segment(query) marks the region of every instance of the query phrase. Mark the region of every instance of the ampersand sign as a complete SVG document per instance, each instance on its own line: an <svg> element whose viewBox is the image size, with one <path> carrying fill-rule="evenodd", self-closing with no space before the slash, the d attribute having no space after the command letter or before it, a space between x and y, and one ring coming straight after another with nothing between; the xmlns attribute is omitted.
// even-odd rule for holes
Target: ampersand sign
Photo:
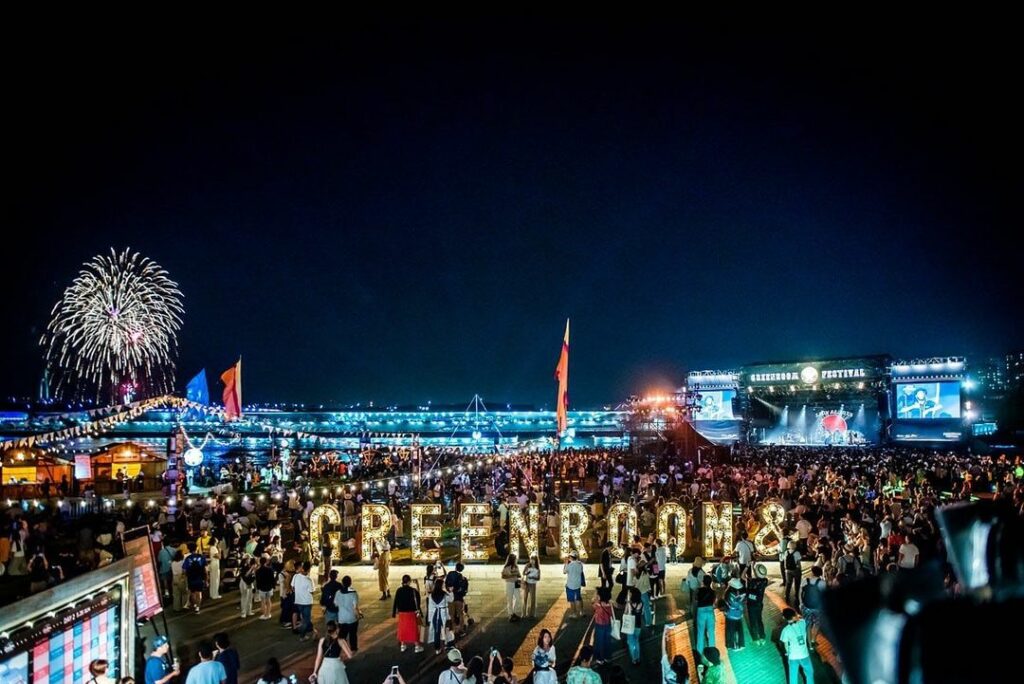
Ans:
<svg viewBox="0 0 1024 684"><path fill-rule="evenodd" d="M771 499L763 503L755 510L760 526L754 538L754 543L757 553L764 556L770 556L777 555L780 550L780 545L783 541L784 537L782 526L785 521L786 512L779 500ZM771 537L775 539L770 542L765 541Z"/></svg>

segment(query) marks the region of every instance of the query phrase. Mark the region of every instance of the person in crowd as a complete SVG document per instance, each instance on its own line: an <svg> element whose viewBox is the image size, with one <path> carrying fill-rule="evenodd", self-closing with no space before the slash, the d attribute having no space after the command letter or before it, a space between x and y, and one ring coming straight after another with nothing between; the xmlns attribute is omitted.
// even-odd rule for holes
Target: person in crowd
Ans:
<svg viewBox="0 0 1024 684"><path fill-rule="evenodd" d="M826 588L822 568L816 566L811 568L811 575L805 579L800 592L801 613L807 626L808 636L808 648L812 651L816 650L816 640L820 625L820 613L822 606L822 593Z"/></svg>
<svg viewBox="0 0 1024 684"><path fill-rule="evenodd" d="M238 571L239 581L239 595L241 618L246 620L254 611L253 602L256 580L257 564L255 559L246 555L241 561Z"/></svg>
<svg viewBox="0 0 1024 684"><path fill-rule="evenodd" d="M352 658L352 652L347 643L340 635L340 627L336 622L331 621L327 624L325 636L319 640L313 671L310 681L319 684L349 684L344 661Z"/></svg>
<svg viewBox="0 0 1024 684"><path fill-rule="evenodd" d="M612 566L612 553L613 543L609 540L604 543L600 558L599 567L599 572L600 586L611 589L614 585L614 574Z"/></svg>
<svg viewBox="0 0 1024 684"><path fill-rule="evenodd" d="M550 631L546 629L542 629L539 635L537 643L532 655L533 669L533 684L557 684L557 675L555 670L556 662L556 653L553 642L553 637Z"/></svg>
<svg viewBox="0 0 1024 684"><path fill-rule="evenodd" d="M706 646L715 646L715 610L716 594L712 587L713 579L710 575L706 575L703 579L702 587L698 590L695 598L696 604L696 652L701 653Z"/></svg>
<svg viewBox="0 0 1024 684"><path fill-rule="evenodd" d="M446 633L449 622L449 611L450 597L444 588L444 581L440 579L435 579L432 591L428 594L427 611L428 641L432 642L438 656L442 652L442 648L446 642Z"/></svg>
<svg viewBox="0 0 1024 684"><path fill-rule="evenodd" d="M785 581L784 585L785 589L785 600L787 604L793 605L793 599L799 599L799 595L800 583L802 579L801 556L795 541L790 540L787 544L787 549L783 560L785 568Z"/></svg>
<svg viewBox="0 0 1024 684"><path fill-rule="evenodd" d="M509 554L503 567L501 573L501 578L506 582L506 609L508 613L510 622L516 622L520 619L518 614L520 589L521 589L521 574L517 565L517 559L515 554Z"/></svg>
<svg viewBox="0 0 1024 684"><path fill-rule="evenodd" d="M221 576L221 556L220 539L215 535L210 537L210 541L207 553L209 562L208 572L209 574L209 592L211 600L217 600L221 598L220 592Z"/></svg>
<svg viewBox="0 0 1024 684"><path fill-rule="evenodd" d="M342 585L337 579L338 575L338 571L332 568L328 574L328 581L321 588L320 597L319 601L324 610L324 615L325 623L334 622L338 622L338 616L337 607L335 603L335 597Z"/></svg>
<svg viewBox="0 0 1024 684"><path fill-rule="evenodd" d="M765 592L769 583L767 566L757 562L750 570L746 583L747 613L752 642L757 646L765 643L765 632L763 618Z"/></svg>
<svg viewBox="0 0 1024 684"><path fill-rule="evenodd" d="M576 551L572 551L563 567L563 572L566 576L565 584L566 596L572 611L572 617L583 617L582 598L582 588L585 584L584 566ZM539 566L537 571L539 577Z"/></svg>
<svg viewBox="0 0 1024 684"><path fill-rule="evenodd" d="M414 644L416 654L424 651L419 636L419 621L422 617L420 592L415 588L411 586L411 577L407 574L402 577L401 585L395 592L392 614L393 618L397 617L397 637L402 653L406 650L408 644Z"/></svg>
<svg viewBox="0 0 1024 684"><path fill-rule="evenodd" d="M293 577L291 584L294 596L293 601L294 609L299 621L298 635L302 641L310 639L310 633L317 634L312 622L313 584L308 575L311 565L307 560L299 564L297 571Z"/></svg>
<svg viewBox="0 0 1024 684"><path fill-rule="evenodd" d="M755 554L755 548L753 542L749 540L746 530L741 530L739 534L739 539L735 545L734 550L741 573L746 571L752 562Z"/></svg>
<svg viewBox="0 0 1024 684"><path fill-rule="evenodd" d="M437 680L438 684L464 684L466 673L462 660L462 655L459 650L453 648L448 651L447 655L448 669L442 671Z"/></svg>
<svg viewBox="0 0 1024 684"><path fill-rule="evenodd" d="M584 645L580 650L574 665L568 672L566 678L566 684L602 684L601 676L591 668L593 657L594 659L594 649L589 645Z"/></svg>
<svg viewBox="0 0 1024 684"><path fill-rule="evenodd" d="M625 635L631 663L635 665L640 665L640 655L639 638L643 624L643 604L640 591L635 587L630 587L628 600L625 606L623 616L623 631ZM632 631L626 632L626 616L630 616L634 624Z"/></svg>
<svg viewBox="0 0 1024 684"><path fill-rule="evenodd" d="M700 680L701 684L723 684L724 680L724 673L719 650L714 646L708 646L699 652L701 662L699 669L701 673Z"/></svg>
<svg viewBox="0 0 1024 684"><path fill-rule="evenodd" d="M165 635L157 635L152 642L152 649L145 662L144 673L145 684L170 684L181 672L172 666L167 659L170 648L169 641Z"/></svg>
<svg viewBox="0 0 1024 684"><path fill-rule="evenodd" d="M255 574L255 586L261 609L261 615L260 620L268 620L272 619L272 603L273 591L277 582L276 573L271 564L271 557L265 554L260 561L260 565Z"/></svg>
<svg viewBox="0 0 1024 684"><path fill-rule="evenodd" d="M352 587L352 578L346 574L341 581L341 587L335 595L335 604L337 608L340 638L347 640L352 653L358 652L358 627L362 614L359 608L359 599L358 594Z"/></svg>
<svg viewBox="0 0 1024 684"><path fill-rule="evenodd" d="M464 574L464 566L461 562L456 564L454 571L448 573L444 579L445 590L451 594L451 601L449 613L453 629L458 637L464 636L466 632L466 612L465 597L468 590L468 581Z"/></svg>
<svg viewBox="0 0 1024 684"><path fill-rule="evenodd" d="M795 610L791 608L787 608L782 611L785 624L778 641L783 645L788 663L788 680L790 684L800 684L799 674L803 673L807 684L814 684L813 666L810 657L806 624Z"/></svg>
<svg viewBox="0 0 1024 684"><path fill-rule="evenodd" d="M391 597L389 581L389 576L391 561L391 545L385 537L375 542L377 557L375 560L377 570L378 586L381 593L380 601L386 600Z"/></svg>
<svg viewBox="0 0 1024 684"><path fill-rule="evenodd" d="M469 662L466 668L466 675L463 684L482 684L488 676L484 671L484 662L482 657L478 656L474 656Z"/></svg>
<svg viewBox="0 0 1024 684"><path fill-rule="evenodd" d="M611 589L603 586L598 588L592 605L594 618L594 644L593 655L595 660L593 664L600 664L611 659L611 623L614 618L614 610L611 603Z"/></svg>
<svg viewBox="0 0 1024 684"><path fill-rule="evenodd" d="M240 659L237 651L231 644L227 633L221 632L214 635L214 642L215 650L214 654L215 660L222 665L226 673L226 684L238 684L238 677L240 670Z"/></svg>
<svg viewBox="0 0 1024 684"><path fill-rule="evenodd" d="M201 641L198 647L199 662L190 669L185 684L227 684L227 674L223 665L214 659L214 647L209 641Z"/></svg>
<svg viewBox="0 0 1024 684"><path fill-rule="evenodd" d="M108 675L109 663L106 659L95 659L89 663L88 670L91 678L86 680L86 684L115 684L114 680Z"/></svg>
<svg viewBox="0 0 1024 684"><path fill-rule="evenodd" d="M661 660L662 684L689 684L689 664L684 654L677 654L669 658L668 638L670 633L677 626L671 623L666 623L664 627L661 642L662 655Z"/></svg>
<svg viewBox="0 0 1024 684"><path fill-rule="evenodd" d="M654 550L654 565L652 571L652 598L657 599L663 598L666 594L666 587L665 582L667 567L669 560L669 553L664 541L660 539L656 539L653 546Z"/></svg>
<svg viewBox="0 0 1024 684"><path fill-rule="evenodd" d="M743 616L747 600L746 589L741 579L733 577L728 583L724 598L725 604L726 636L726 645L728 649L743 650L745 646L743 626Z"/></svg>
<svg viewBox="0 0 1024 684"><path fill-rule="evenodd" d="M696 619L696 606L695 601L697 592L703 585L703 579L705 575L703 568L703 559L698 556L687 573L682 583L688 597L688 605L690 610Z"/></svg>
<svg viewBox="0 0 1024 684"><path fill-rule="evenodd" d="M195 613L199 613L203 592L206 588L207 576L207 562L205 556L197 552L195 544L189 544L189 554L185 559L182 566L186 581L189 595L189 602L185 609L193 609Z"/></svg>
<svg viewBox="0 0 1024 684"><path fill-rule="evenodd" d="M288 679L283 676L279 662L275 657L269 658L261 676L256 684L289 684Z"/></svg>

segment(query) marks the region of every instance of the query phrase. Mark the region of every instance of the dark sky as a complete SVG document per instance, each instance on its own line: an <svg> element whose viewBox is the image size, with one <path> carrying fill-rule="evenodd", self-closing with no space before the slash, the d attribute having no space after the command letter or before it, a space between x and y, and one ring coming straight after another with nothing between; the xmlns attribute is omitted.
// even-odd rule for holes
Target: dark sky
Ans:
<svg viewBox="0 0 1024 684"><path fill-rule="evenodd" d="M687 369L734 367L745 362L886 352L899 356L1000 352L1024 345L1020 275L1021 120L1017 43L1009 35L957 25L931 31L915 24L807 30L684 25L666 21L651 26L498 20L434 23L324 23L317 32L226 27L198 33L186 26L160 35L26 30L4 46L5 184L2 388L6 394L33 392L42 364L37 342L51 307L83 261L114 246L138 249L167 268L185 293L187 314L180 340L179 377L206 366L213 376L243 354L247 401L467 401L477 391L486 399L552 405L553 378L565 317L572 316L571 397L577 406L597 406L652 387L678 385Z"/></svg>

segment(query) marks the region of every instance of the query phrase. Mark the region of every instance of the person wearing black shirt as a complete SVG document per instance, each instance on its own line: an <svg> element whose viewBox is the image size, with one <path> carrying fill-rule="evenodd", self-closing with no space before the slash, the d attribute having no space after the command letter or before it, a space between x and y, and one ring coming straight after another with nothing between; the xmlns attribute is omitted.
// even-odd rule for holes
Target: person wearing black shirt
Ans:
<svg viewBox="0 0 1024 684"><path fill-rule="evenodd" d="M268 557L263 557L260 567L256 572L256 589L259 594L262 612L260 620L267 620L271 619L271 600L276 583L277 575L271 565L271 559Z"/></svg>
<svg viewBox="0 0 1024 684"><path fill-rule="evenodd" d="M763 620L763 607L765 592L769 582L767 578L767 567L759 562L752 567L752 573L748 568L746 588L748 623L752 641L756 644L761 644L765 642L765 630Z"/></svg>
<svg viewBox="0 0 1024 684"><path fill-rule="evenodd" d="M468 590L468 581L463 574L464 568L463 563L457 563L455 571L447 574L445 578L445 586L447 590L451 591L453 598L452 604L449 612L452 625L457 637L463 636L466 631L464 616L466 612L465 605L465 597Z"/></svg>
<svg viewBox="0 0 1024 684"><path fill-rule="evenodd" d="M397 618L397 634L401 650L405 651L409 643L415 644L415 653L423 652L419 631L419 622L422 618L421 607L421 599L419 591L411 586L411 577L403 574L402 585L395 591L392 616Z"/></svg>
<svg viewBox="0 0 1024 684"><path fill-rule="evenodd" d="M336 569L332 569L329 574L329 581L322 586L321 593L320 604L324 607L325 615L325 620L329 622L338 620L338 610L335 601L335 595L341 589L342 584L337 581L338 572Z"/></svg>
<svg viewBox="0 0 1024 684"><path fill-rule="evenodd" d="M215 653L215 660L221 663L227 675L224 684L238 684L238 676L240 668L240 661L238 653L230 644L227 633L222 632L215 635L214 640L216 648Z"/></svg>
<svg viewBox="0 0 1024 684"><path fill-rule="evenodd" d="M611 555L612 541L606 541L600 558L599 575L601 587L611 589L613 586L614 577L613 575Z"/></svg>
<svg viewBox="0 0 1024 684"><path fill-rule="evenodd" d="M698 590L696 596L697 613L696 620L697 635L695 653L702 653L705 646L715 646L715 617L714 610L716 595L712 587L713 578L709 575L705 575L702 586Z"/></svg>

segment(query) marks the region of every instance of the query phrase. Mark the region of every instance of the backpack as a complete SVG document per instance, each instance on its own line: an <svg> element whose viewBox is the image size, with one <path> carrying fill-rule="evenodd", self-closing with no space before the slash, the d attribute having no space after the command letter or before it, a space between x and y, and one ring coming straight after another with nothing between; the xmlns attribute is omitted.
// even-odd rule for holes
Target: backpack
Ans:
<svg viewBox="0 0 1024 684"><path fill-rule="evenodd" d="M191 555L184 564L184 568L186 575L189 580L197 581L205 578L205 569L202 561Z"/></svg>
<svg viewBox="0 0 1024 684"><path fill-rule="evenodd" d="M799 565L796 559L795 552L788 552L785 557L785 566L788 571L799 571Z"/></svg>
<svg viewBox="0 0 1024 684"><path fill-rule="evenodd" d="M846 582L854 580L859 576L860 562L856 557L852 559L847 559L845 565L843 574L841 577L842 581Z"/></svg>
<svg viewBox="0 0 1024 684"><path fill-rule="evenodd" d="M801 602L805 608L815 610L821 608L821 585L823 581L819 578L812 578L805 584L801 593Z"/></svg>

